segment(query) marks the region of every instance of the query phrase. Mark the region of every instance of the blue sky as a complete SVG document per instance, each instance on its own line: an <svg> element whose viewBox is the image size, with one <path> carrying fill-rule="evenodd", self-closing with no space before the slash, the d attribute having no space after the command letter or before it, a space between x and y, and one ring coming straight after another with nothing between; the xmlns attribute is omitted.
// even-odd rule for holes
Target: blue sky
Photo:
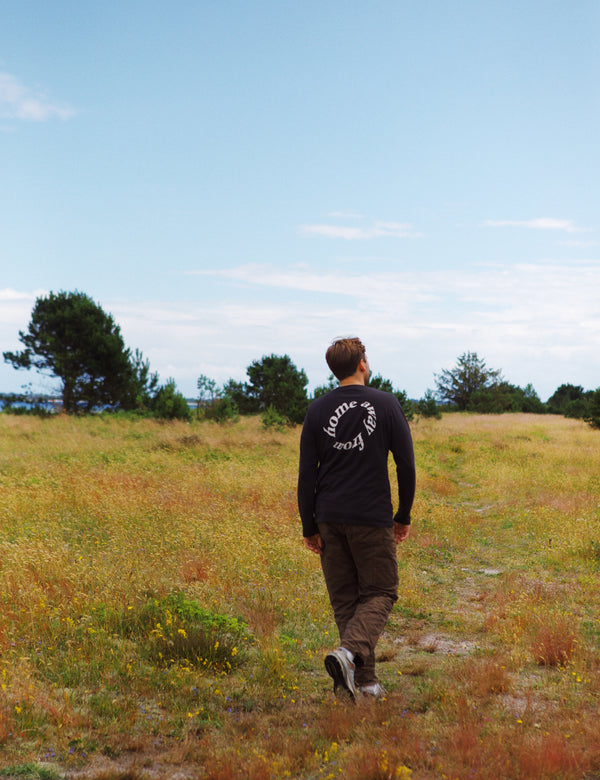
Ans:
<svg viewBox="0 0 600 780"><path fill-rule="evenodd" d="M3 5L0 46L0 351L18 349L37 296L62 290L86 292L118 321L128 347L141 349L163 381L172 376L185 394L194 397L197 377L245 379L245 367L265 354L286 354L309 375L310 389L326 380L325 348L337 336L358 335L364 340L373 369L416 398L434 386L434 376L465 351L475 351L515 385L532 384L544 401L563 382L600 387L600 241L599 164L600 4L595 0L410 1L285 0L156 2L152 0L21 0ZM30 380L36 389L51 389L50 381L0 363L0 391L17 391Z"/></svg>

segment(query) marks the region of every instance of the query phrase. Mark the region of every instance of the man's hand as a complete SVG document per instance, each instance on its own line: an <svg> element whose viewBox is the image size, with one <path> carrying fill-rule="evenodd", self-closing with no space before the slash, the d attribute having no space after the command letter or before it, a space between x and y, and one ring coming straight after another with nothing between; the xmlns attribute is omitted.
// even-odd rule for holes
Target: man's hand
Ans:
<svg viewBox="0 0 600 780"><path fill-rule="evenodd" d="M394 530L395 540L396 544L406 540L408 538L410 531L410 525L405 525L394 521Z"/></svg>
<svg viewBox="0 0 600 780"><path fill-rule="evenodd" d="M309 537L304 537L304 543L306 548L311 551L317 554L322 555L322 540L319 532Z"/></svg>

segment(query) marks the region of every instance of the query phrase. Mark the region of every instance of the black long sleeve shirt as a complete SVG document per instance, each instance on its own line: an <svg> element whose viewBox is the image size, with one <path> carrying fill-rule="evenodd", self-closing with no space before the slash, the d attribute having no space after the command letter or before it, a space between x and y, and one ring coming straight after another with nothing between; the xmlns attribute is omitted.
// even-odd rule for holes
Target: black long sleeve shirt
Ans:
<svg viewBox="0 0 600 780"><path fill-rule="evenodd" d="M391 526L394 521L404 524L410 524L410 514L415 492L415 463L410 429L396 397L391 394L361 385L346 385L338 388L312 402L306 414L301 436L298 487L298 504L305 538L318 532L317 524L323 522L337 522L362 525ZM388 452L393 455L396 466L399 506L394 516L388 472Z"/></svg>

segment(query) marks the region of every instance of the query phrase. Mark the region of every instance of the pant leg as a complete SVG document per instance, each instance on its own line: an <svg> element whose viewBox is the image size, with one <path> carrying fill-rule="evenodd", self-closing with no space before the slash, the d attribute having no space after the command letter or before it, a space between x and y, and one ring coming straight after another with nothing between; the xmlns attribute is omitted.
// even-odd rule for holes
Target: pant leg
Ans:
<svg viewBox="0 0 600 780"><path fill-rule="evenodd" d="M329 523L323 523L318 526L323 544L321 559L321 564L329 597L341 643L347 625L354 615L359 599L359 585L358 575L351 551L344 532L344 525Z"/></svg>
<svg viewBox="0 0 600 780"><path fill-rule="evenodd" d="M397 598L398 576L395 542L393 528L383 528L323 523L320 530L324 545L322 560L324 574L342 645L358 656L355 678L358 685L365 685L377 681L375 670L375 647Z"/></svg>
<svg viewBox="0 0 600 780"><path fill-rule="evenodd" d="M378 681L375 671L375 651L376 645L384 629L398 594L398 586L397 549L394 536L393 528L373 528L366 526L348 526L347 536L359 576L359 600L353 616L345 628L344 640L351 647L356 647L363 662L358 674L358 684L363 685Z"/></svg>

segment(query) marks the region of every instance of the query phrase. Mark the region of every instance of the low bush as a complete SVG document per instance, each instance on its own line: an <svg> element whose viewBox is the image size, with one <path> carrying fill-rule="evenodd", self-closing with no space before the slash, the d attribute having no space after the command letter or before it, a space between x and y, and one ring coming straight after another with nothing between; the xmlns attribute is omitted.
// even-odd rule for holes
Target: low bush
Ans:
<svg viewBox="0 0 600 780"><path fill-rule="evenodd" d="M120 630L128 638L146 638L145 652L149 660L160 665L180 664L226 672L241 664L246 658L245 648L251 638L245 623L233 617L213 613L203 608L180 592L174 592L163 598L153 598L139 607L125 612L120 623Z"/></svg>
<svg viewBox="0 0 600 780"><path fill-rule="evenodd" d="M275 429L282 432L290 423L289 419L278 412L273 405L269 405L261 416L262 425L264 429Z"/></svg>

